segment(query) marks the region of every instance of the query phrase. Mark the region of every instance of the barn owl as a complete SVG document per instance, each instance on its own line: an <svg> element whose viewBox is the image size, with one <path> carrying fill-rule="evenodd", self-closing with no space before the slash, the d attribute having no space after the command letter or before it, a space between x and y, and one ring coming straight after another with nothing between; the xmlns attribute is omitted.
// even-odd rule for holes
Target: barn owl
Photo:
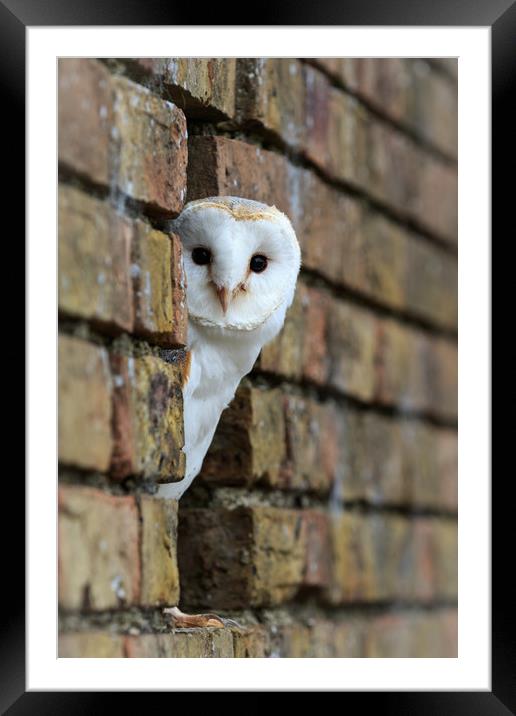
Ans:
<svg viewBox="0 0 516 716"><path fill-rule="evenodd" d="M293 301L300 264L300 249L295 233L287 216L275 208L252 200L233 197L212 197L189 202L169 228L181 238L187 284L188 332L188 359L186 380L183 389L183 402L186 467L184 479L176 483L160 485L158 497L179 499L200 471L221 415L232 399L243 376L250 372L262 347L276 336L282 328L287 310ZM178 609L170 610L177 624L192 625Z"/></svg>

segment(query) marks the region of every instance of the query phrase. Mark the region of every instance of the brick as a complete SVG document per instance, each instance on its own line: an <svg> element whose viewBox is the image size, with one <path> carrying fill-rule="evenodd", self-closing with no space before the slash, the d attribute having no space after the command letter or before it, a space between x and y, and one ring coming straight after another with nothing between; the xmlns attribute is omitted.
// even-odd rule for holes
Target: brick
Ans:
<svg viewBox="0 0 516 716"><path fill-rule="evenodd" d="M58 60L58 153L60 161L97 183L107 185L111 177L111 163L110 136L113 118L113 95L109 72L97 60L68 58Z"/></svg>
<svg viewBox="0 0 516 716"><path fill-rule="evenodd" d="M451 57L447 58L441 57L443 58L431 58L430 62L435 66L440 68L443 71L449 75L452 80L457 80L458 76L458 58Z"/></svg>
<svg viewBox="0 0 516 716"><path fill-rule="evenodd" d="M345 622L339 622L320 619L311 619L304 623L293 623L273 628L271 656L277 657L300 658L355 658L364 656L364 644L363 627L360 620L350 619Z"/></svg>
<svg viewBox="0 0 516 716"><path fill-rule="evenodd" d="M304 90L303 66L296 59L284 59L264 58L248 59L237 59L237 116L240 122L250 127L258 124L280 137L289 144L295 147L301 147L305 135Z"/></svg>
<svg viewBox="0 0 516 716"><path fill-rule="evenodd" d="M224 412L203 465L201 479L212 484L231 485L266 484L270 487L326 493L330 490L337 468L338 451L334 409L331 405L323 406L299 396L285 395L278 389L265 390L242 384L228 409Z"/></svg>
<svg viewBox="0 0 516 716"><path fill-rule="evenodd" d="M412 503L432 508L456 511L458 503L457 498L457 435L455 431L433 427L412 420L401 421L399 430L400 442L399 448L407 494L407 500Z"/></svg>
<svg viewBox="0 0 516 716"><path fill-rule="evenodd" d="M365 401L372 399L375 391L375 369L377 345L377 321L372 313L347 303L334 301L332 305L328 335L328 348L330 360L330 369L329 382L335 388Z"/></svg>
<svg viewBox="0 0 516 716"><path fill-rule="evenodd" d="M96 610L109 609L138 603L140 592L140 561L138 527L138 515L134 498L109 495L93 488L83 487L61 486L59 492L59 605L66 609Z"/></svg>
<svg viewBox="0 0 516 716"><path fill-rule="evenodd" d="M305 569L303 577L303 585L311 587L320 587L329 585L331 568L330 559L331 554L330 525L327 514L320 510L311 509L303 511L302 515L305 546Z"/></svg>
<svg viewBox="0 0 516 716"><path fill-rule="evenodd" d="M178 604L180 590L176 551L177 547L177 501L160 499L142 495L139 500L139 506L141 522L141 559L142 565L141 588L141 604L146 606L169 605L173 606Z"/></svg>
<svg viewBox="0 0 516 716"><path fill-rule="evenodd" d="M339 90L332 88L329 91L329 115L326 154L322 156L312 155L311 159L334 178L346 181L357 187L370 188L371 179L369 174L370 168L368 158L370 149L369 139L371 120L367 113L353 97L346 95Z"/></svg>
<svg viewBox="0 0 516 716"><path fill-rule="evenodd" d="M125 636L126 655L130 658L229 658L234 657L233 646L233 637L231 631L227 629L189 629L175 631L171 633L161 634L145 634L137 636Z"/></svg>
<svg viewBox="0 0 516 716"><path fill-rule="evenodd" d="M453 420L457 414L457 351L456 344L450 340L431 337L424 333L402 326L395 321L388 319L378 322L378 356L376 376L376 397L381 403L396 404L405 409L424 411Z"/></svg>
<svg viewBox="0 0 516 716"><path fill-rule="evenodd" d="M326 494L331 490L338 469L339 449L335 407L330 403L320 404L300 396L286 394L284 398L286 429L286 440L287 460L282 470L280 487L297 490L315 492Z"/></svg>
<svg viewBox="0 0 516 716"><path fill-rule="evenodd" d="M267 656L269 648L269 635L264 627L258 625L233 631L234 653L234 658L262 658Z"/></svg>
<svg viewBox="0 0 516 716"><path fill-rule="evenodd" d="M179 522L179 546L178 555L181 578L182 599L186 604L214 609L228 609L279 604L294 597L304 580L306 560L306 533L303 527L303 517L299 511L264 507L240 507L232 510L220 508L213 509L189 508L182 511Z"/></svg>
<svg viewBox="0 0 516 716"><path fill-rule="evenodd" d="M175 216L181 211L186 194L187 141L186 122L184 115L173 103L157 98L147 89L122 78L112 79L115 96L114 112L116 153L117 157L114 183L119 190L128 196L146 204L148 209L157 213L162 217Z"/></svg>
<svg viewBox="0 0 516 716"><path fill-rule="evenodd" d="M181 280L181 274L175 273L182 271L179 239L173 235L170 237L163 233L152 229L142 221L135 221L132 273L134 285L135 307L135 331L158 345L169 346L185 344L186 338L186 323L187 319L184 284Z"/></svg>
<svg viewBox="0 0 516 716"><path fill-rule="evenodd" d="M439 528L438 520L415 519L411 520L400 516L375 514L367 515L349 511L334 515L332 522L333 565L328 597L332 603L367 602L379 602L399 599L404 600L429 601L437 596L438 590L436 578L442 560L435 548L437 532Z"/></svg>
<svg viewBox="0 0 516 716"><path fill-rule="evenodd" d="M341 470L339 493L343 500L364 500L373 504L404 504L407 499L408 483L412 476L405 468L400 432L399 422L375 413L359 411L349 408L338 415L340 440L339 462ZM417 470L417 465L413 465L413 470Z"/></svg>
<svg viewBox="0 0 516 716"><path fill-rule="evenodd" d="M457 152L456 137L456 123L452 120L457 117L457 91L455 86L438 72L425 60L410 60L399 58L321 58L315 61L348 89L373 108L390 119L403 125L441 150L455 157Z"/></svg>
<svg viewBox="0 0 516 716"><path fill-rule="evenodd" d="M287 312L284 325L278 336L272 341L263 347L259 357L259 368L267 372L280 373L289 378L298 379L302 377L304 343L305 339L305 317L308 301L306 289L302 283L298 283L293 303Z"/></svg>
<svg viewBox="0 0 516 716"><path fill-rule="evenodd" d="M457 436L454 430L436 428L414 420L399 420L369 412L356 411L348 409L341 418L339 463L342 467L340 493L344 500L365 500L374 504L417 505L422 507L454 511L457 507Z"/></svg>
<svg viewBox="0 0 516 716"><path fill-rule="evenodd" d="M134 320L130 271L131 257L132 225L130 221L116 214L110 206L70 187L60 185L59 192L59 308L62 312L91 321L106 329L132 331Z"/></svg>
<svg viewBox="0 0 516 716"><path fill-rule="evenodd" d="M158 86L166 90L173 102L184 111L188 117L211 119L232 118L235 114L235 94L236 62L235 58L140 58L135 61L156 79Z"/></svg>
<svg viewBox="0 0 516 716"><path fill-rule="evenodd" d="M118 634L112 634L104 632L87 632L83 633L68 633L59 635L58 648L58 658L121 658L124 656L123 641L123 636Z"/></svg>
<svg viewBox="0 0 516 716"><path fill-rule="evenodd" d="M188 175L188 201L215 195L228 195L242 196L264 202L288 213L289 200L287 182L287 165L285 159L280 155L242 141L213 136L191 136L188 143L189 152Z"/></svg>
<svg viewBox="0 0 516 716"><path fill-rule="evenodd" d="M239 389L228 410L224 411L213 441L203 464L202 479L208 482L239 485L263 482L271 486L276 486L280 478L280 471L285 459L285 428L282 401L279 390L260 390L243 384Z"/></svg>
<svg viewBox="0 0 516 716"><path fill-rule="evenodd" d="M114 447L111 468L113 476L120 479L133 474L160 482L172 482L182 479L184 473L185 457L182 451L184 441L182 389L185 353L177 351L172 356L169 362L152 355L133 357L113 353L110 357L114 388L113 410L114 414Z"/></svg>
<svg viewBox="0 0 516 716"><path fill-rule="evenodd" d="M370 621L367 635L366 656L373 658L443 658L456 657L457 651L457 645L456 634L446 633L447 621L450 623L451 610L440 610L433 613L398 613L386 614L375 617Z"/></svg>
<svg viewBox="0 0 516 716"><path fill-rule="evenodd" d="M58 389L59 393L58 430L59 460L64 463L87 469L105 471L109 465L112 447L111 422L111 382L108 355L105 349L86 342L80 339L62 335L59 339L58 356Z"/></svg>

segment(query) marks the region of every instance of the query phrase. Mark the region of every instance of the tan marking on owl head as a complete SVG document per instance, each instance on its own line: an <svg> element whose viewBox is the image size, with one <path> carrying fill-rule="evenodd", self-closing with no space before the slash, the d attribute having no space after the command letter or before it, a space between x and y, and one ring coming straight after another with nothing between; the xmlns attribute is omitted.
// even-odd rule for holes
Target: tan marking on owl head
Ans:
<svg viewBox="0 0 516 716"><path fill-rule="evenodd" d="M216 208L227 212L237 221L277 220L283 216L281 212L274 206L270 207L255 201L242 199L237 197L218 197L216 198L209 198L192 201L185 207L190 211L206 208Z"/></svg>

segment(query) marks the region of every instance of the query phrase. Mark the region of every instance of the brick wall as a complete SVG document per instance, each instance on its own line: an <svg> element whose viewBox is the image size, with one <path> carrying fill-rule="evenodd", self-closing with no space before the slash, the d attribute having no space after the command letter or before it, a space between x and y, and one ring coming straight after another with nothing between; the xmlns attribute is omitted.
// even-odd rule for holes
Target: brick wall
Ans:
<svg viewBox="0 0 516 716"><path fill-rule="evenodd" d="M457 82L455 61L340 59L148 59L59 61L59 591L61 656L191 657L330 656L412 657L457 655ZM154 498L157 483L180 480L184 470L181 386L187 361L187 321L179 237L164 233L162 219L176 217L187 200L228 193L274 204L290 216L303 249L303 264L295 300L280 336L266 348L222 418L200 476L179 503ZM183 610L214 611L238 620L242 629L173 631L162 610L179 599Z"/></svg>

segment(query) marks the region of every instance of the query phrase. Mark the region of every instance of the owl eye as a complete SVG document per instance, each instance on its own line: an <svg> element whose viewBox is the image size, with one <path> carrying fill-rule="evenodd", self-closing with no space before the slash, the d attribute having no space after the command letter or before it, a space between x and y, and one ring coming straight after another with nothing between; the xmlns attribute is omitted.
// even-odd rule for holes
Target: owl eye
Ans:
<svg viewBox="0 0 516 716"><path fill-rule="evenodd" d="M205 248L201 247L193 248L192 254L192 258L195 264L200 265L206 265L210 263L212 256L211 251Z"/></svg>
<svg viewBox="0 0 516 716"><path fill-rule="evenodd" d="M267 258L265 256L257 254L252 257L250 263L250 268L253 272L257 273L261 273L267 268L268 262Z"/></svg>

